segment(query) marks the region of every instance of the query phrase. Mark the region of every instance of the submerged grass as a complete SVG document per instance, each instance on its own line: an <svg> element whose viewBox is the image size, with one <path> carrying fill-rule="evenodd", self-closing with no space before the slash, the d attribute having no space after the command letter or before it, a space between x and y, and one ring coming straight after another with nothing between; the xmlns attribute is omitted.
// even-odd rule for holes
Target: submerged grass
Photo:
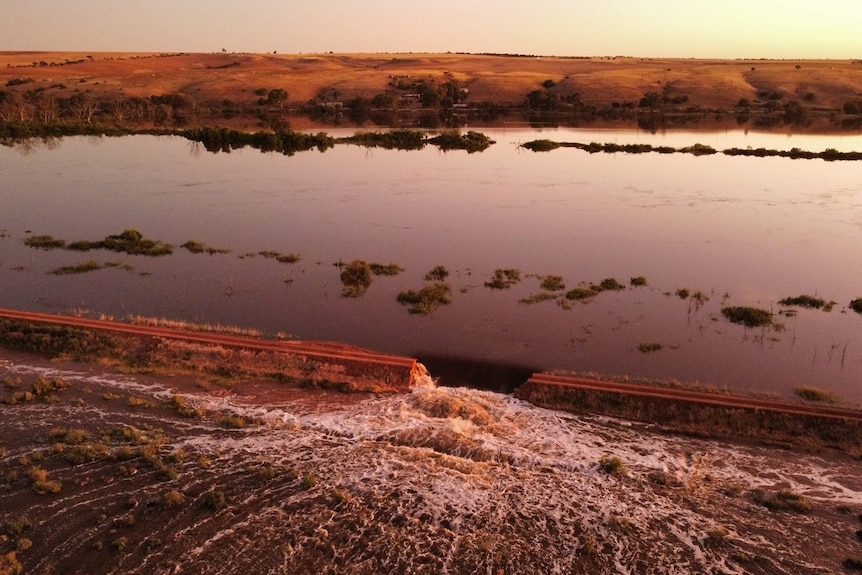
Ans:
<svg viewBox="0 0 862 575"><path fill-rule="evenodd" d="M794 394L803 400L815 402L835 404L841 402L841 397L833 393L823 389L811 386L802 386L794 389Z"/></svg>
<svg viewBox="0 0 862 575"><path fill-rule="evenodd" d="M201 242L194 240L190 240L179 246L192 253L198 254L201 253L206 253L210 255L231 253L229 248L217 248L209 246Z"/></svg>
<svg viewBox="0 0 862 575"><path fill-rule="evenodd" d="M400 292L397 296L396 300L400 303L409 306L409 313L416 314L428 315L432 313L441 305L445 305L450 304L452 300L450 286L446 283L440 282L436 282L425 286L418 291L410 290Z"/></svg>
<svg viewBox="0 0 862 575"><path fill-rule="evenodd" d="M39 235L37 236L28 236L24 241L25 246L46 250L57 249L65 246L65 240L55 238L49 235Z"/></svg>
<svg viewBox="0 0 862 575"><path fill-rule="evenodd" d="M60 267L48 272L53 275L69 275L80 274L98 270L103 268L102 264L92 260L79 264Z"/></svg>
<svg viewBox="0 0 862 575"><path fill-rule="evenodd" d="M88 251L96 249L101 249L134 255L143 255L155 257L173 254L173 246L156 240L146 239L137 229L128 229L119 234L107 236L103 241L91 241L81 240L70 243L66 248L75 251Z"/></svg>
<svg viewBox="0 0 862 575"><path fill-rule="evenodd" d="M830 311L836 302L827 302L822 298L805 294L793 297L786 297L777 302L782 305L818 309L824 309L824 311Z"/></svg>
<svg viewBox="0 0 862 575"><path fill-rule="evenodd" d="M299 254L295 253L287 253L287 254L271 250L264 250L259 252L256 254L268 259L273 259L280 263L285 263L292 264L297 262L301 259Z"/></svg>
<svg viewBox="0 0 862 575"><path fill-rule="evenodd" d="M771 325L773 322L772 313L763 309L745 306L730 306L722 308L721 312L732 323L745 325L747 327L758 327Z"/></svg>
<svg viewBox="0 0 862 575"><path fill-rule="evenodd" d="M521 281L521 274L520 270L511 268L505 269L497 269L494 274L491 280L485 282L484 285L489 288L501 290L510 288Z"/></svg>

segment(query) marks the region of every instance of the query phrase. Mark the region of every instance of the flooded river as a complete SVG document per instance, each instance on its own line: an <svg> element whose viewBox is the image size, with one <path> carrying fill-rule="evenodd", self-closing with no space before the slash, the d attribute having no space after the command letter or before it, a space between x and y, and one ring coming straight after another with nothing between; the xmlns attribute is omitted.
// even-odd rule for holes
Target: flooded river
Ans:
<svg viewBox="0 0 862 575"><path fill-rule="evenodd" d="M534 154L518 145L539 138L573 142L646 143L679 147L701 143L721 150L729 147L862 151L862 136L822 136L725 132L675 132L652 134L637 131L482 129L497 142L484 152L393 151L346 145L288 156L248 149L213 155L177 137L67 138L52 146L0 148L0 306L61 313L77 310L119 318L134 314L243 326L310 339L328 339L417 357L437 373L451 372L449 381L502 389L511 386L494 366L508 366L516 378L535 369L560 369L620 376L671 379L787 396L798 386L820 386L854 403L862 401L862 317L848 308L849 301L862 296L862 271L855 248L862 244L862 184L858 162L670 154L590 154L572 147ZM23 240L40 234L69 241L102 239L130 228L175 247L172 255L157 257L27 247ZM445 266L452 300L429 315L413 314L395 299L401 291L421 289L434 266ZM338 263L356 260L401 266L403 273L375 277L362 297L343 298ZM727 306L753 306L774 312L774 327L748 328L727 322L720 309ZM581 300L565 299L565 292L614 278L625 288ZM831 311L791 308L778 301L805 294L836 302ZM521 281L505 290L487 287L497 269L517 270ZM191 239L226 252L200 255L178 247ZM71 275L50 273L91 260L103 268ZM560 276L566 289L550 293L540 285L546 276ZM300 255L297 263L283 263L260 252ZM639 276L647 281L645 286L630 285Z"/></svg>

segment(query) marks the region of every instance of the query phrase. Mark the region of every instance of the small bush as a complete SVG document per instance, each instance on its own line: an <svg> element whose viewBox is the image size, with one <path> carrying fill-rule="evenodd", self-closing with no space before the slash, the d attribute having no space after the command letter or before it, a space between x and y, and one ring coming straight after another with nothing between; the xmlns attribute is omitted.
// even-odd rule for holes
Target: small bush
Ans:
<svg viewBox="0 0 862 575"><path fill-rule="evenodd" d="M590 286L593 290L597 292L608 291L617 291L624 290L626 287L614 278L606 278L597 285L594 284Z"/></svg>
<svg viewBox="0 0 862 575"><path fill-rule="evenodd" d="M854 312L862 314L862 298L856 298L850 302L849 306Z"/></svg>
<svg viewBox="0 0 862 575"><path fill-rule="evenodd" d="M521 274L520 270L508 268L510 269L499 269L495 270L494 275L490 281L485 282L484 286L494 289L508 289L521 281Z"/></svg>
<svg viewBox="0 0 862 575"><path fill-rule="evenodd" d="M845 568L854 570L858 571L862 571L862 559L855 557L849 557L844 560L843 565Z"/></svg>
<svg viewBox="0 0 862 575"><path fill-rule="evenodd" d="M203 503L204 507L214 511L222 510L226 505L226 497L223 491L217 490L207 492L204 496Z"/></svg>
<svg viewBox="0 0 862 575"><path fill-rule="evenodd" d="M824 299L809 295L804 294L796 297L787 297L779 300L779 304L787 306L793 306L818 309L823 308L826 304Z"/></svg>
<svg viewBox="0 0 862 575"><path fill-rule="evenodd" d="M565 289L565 284L562 276L556 275L549 275L541 278L540 287L545 290L550 291L560 291Z"/></svg>
<svg viewBox="0 0 862 575"><path fill-rule="evenodd" d="M452 302L451 291L447 283L435 283L430 285L425 286L417 292L412 290L402 291L397 295L396 300L400 303L409 306L409 312L412 314L418 314L427 315L432 313L441 305L446 305Z"/></svg>
<svg viewBox="0 0 862 575"><path fill-rule="evenodd" d="M302 476L301 482L304 489L310 489L316 485L319 481L319 477L313 473L309 473Z"/></svg>
<svg viewBox="0 0 862 575"><path fill-rule="evenodd" d="M663 344L656 342L645 342L638 345L638 350L643 353L655 352L663 349Z"/></svg>
<svg viewBox="0 0 862 575"><path fill-rule="evenodd" d="M343 268L340 275L341 282L344 286L342 293L342 297L355 298L362 296L370 286L372 282L372 271L370 265L366 262L362 260L354 260Z"/></svg>
<svg viewBox="0 0 862 575"><path fill-rule="evenodd" d="M369 264L372 273L376 276L396 276L405 270L405 269L394 263L382 264L373 262Z"/></svg>
<svg viewBox="0 0 862 575"><path fill-rule="evenodd" d="M565 298L569 300L576 301L584 300L589 299L599 294L599 292L594 289L590 287L577 287L565 293Z"/></svg>
<svg viewBox="0 0 862 575"><path fill-rule="evenodd" d="M185 496L177 490L173 489L164 493L161 498L161 507L169 509L178 507L185 502Z"/></svg>
<svg viewBox="0 0 862 575"><path fill-rule="evenodd" d="M433 281L442 282L450 275L448 270L445 266L437 265L424 276L424 281Z"/></svg>
<svg viewBox="0 0 862 575"><path fill-rule="evenodd" d="M839 396L831 392L812 386L802 386L794 389L794 394L804 400L825 403L838 403L842 400Z"/></svg>
<svg viewBox="0 0 862 575"><path fill-rule="evenodd" d="M224 427L231 429L242 429L247 427L247 423L245 419L241 416L235 415L228 415L221 418L218 422Z"/></svg>
<svg viewBox="0 0 862 575"><path fill-rule="evenodd" d="M643 276L638 276L630 278L630 285L634 287L640 287L648 285L647 279Z"/></svg>
<svg viewBox="0 0 862 575"><path fill-rule="evenodd" d="M777 492L772 493L768 493L761 489L755 489L752 493L752 497L755 502L773 511L793 511L799 513L808 513L811 509L811 503L805 496L793 492L788 489L782 489Z"/></svg>
<svg viewBox="0 0 862 575"><path fill-rule="evenodd" d="M745 325L747 327L754 327L767 326L772 324L772 314L767 310L752 307L742 306L732 306L722 308L721 312L732 323Z"/></svg>
<svg viewBox="0 0 862 575"><path fill-rule="evenodd" d="M704 545L708 547L716 547L724 545L728 540L729 535L727 529L721 526L716 526L708 531L704 540Z"/></svg>
<svg viewBox="0 0 862 575"><path fill-rule="evenodd" d="M56 239L49 235L41 235L37 236L31 236L25 239L24 242L25 246L46 250L61 248L65 246L65 241L61 239Z"/></svg>
<svg viewBox="0 0 862 575"><path fill-rule="evenodd" d="M202 253L206 253L211 255L216 254L225 254L230 252L232 250L225 248L215 248L194 240L190 240L179 246L184 249L185 249L191 253L197 254Z"/></svg>
<svg viewBox="0 0 862 575"><path fill-rule="evenodd" d="M47 378L40 376L32 383L32 390L33 394L40 398L44 397L53 392L61 390L69 387L69 384L60 378Z"/></svg>
<svg viewBox="0 0 862 575"><path fill-rule="evenodd" d="M102 269L103 266L95 260L91 260L78 264L58 267L48 272L53 275L73 275L86 273Z"/></svg>
<svg viewBox="0 0 862 575"><path fill-rule="evenodd" d="M602 456L599 461L599 468L604 472L610 475L622 475L627 471L624 462L618 456Z"/></svg>

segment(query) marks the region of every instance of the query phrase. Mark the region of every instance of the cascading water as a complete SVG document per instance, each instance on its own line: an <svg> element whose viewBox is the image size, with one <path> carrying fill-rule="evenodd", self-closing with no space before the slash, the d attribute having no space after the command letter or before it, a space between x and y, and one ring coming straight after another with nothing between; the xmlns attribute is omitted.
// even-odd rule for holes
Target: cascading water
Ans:
<svg viewBox="0 0 862 575"><path fill-rule="evenodd" d="M271 573L816 573L837 570L853 539L854 516L835 511L862 508L862 463L671 436L646 426L602 417L577 416L535 408L508 395L465 388L437 387L426 372L411 393L335 401L317 392L278 402L186 386L180 389L139 378L16 363L5 366L6 373L20 377L38 374L62 377L74 387L91 390L92 401L33 406L25 419L4 416L5 434L57 426L129 424L164 430L170 448L186 453L177 478L166 484L133 477L121 495L113 493L119 482L93 482L52 499L41 521L76 525L55 541L54 551L27 564L35 572L49 571L58 559L72 560L102 532L91 524L77 525L83 509L112 509L112 501L128 499L154 500L170 486L182 490L188 505L169 510L169 519L147 522L147 509L138 513L136 526L150 526L146 537L129 536L131 551L106 555L96 572ZM205 416L186 420L164 411L128 412L98 398L106 394L164 399L178 393ZM811 505L808 514L768 509L750 495L774 492L798 495ZM198 503L214 488L225 493L228 506L206 513ZM229 430L220 423L227 414L258 424ZM20 453L11 448L3 460L8 467ZM161 543L146 551L147 540Z"/></svg>

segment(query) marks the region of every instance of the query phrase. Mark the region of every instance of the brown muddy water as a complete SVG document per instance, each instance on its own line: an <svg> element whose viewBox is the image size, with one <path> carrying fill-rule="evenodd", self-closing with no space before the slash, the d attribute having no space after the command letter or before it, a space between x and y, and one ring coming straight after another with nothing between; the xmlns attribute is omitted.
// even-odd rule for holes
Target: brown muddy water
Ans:
<svg viewBox="0 0 862 575"><path fill-rule="evenodd" d="M592 154L569 148L533 154L518 145L541 137L559 141L637 143L680 147L703 143L719 150L731 147L862 151L862 136L820 136L731 132L674 132L651 134L636 131L484 129L497 143L484 152L392 151L344 145L287 156L248 149L214 155L175 137L65 138L54 145L0 147L0 306L61 313L77 310L119 318L134 314L243 326L310 339L328 339L416 357L454 383L509 390L521 374L536 369L560 369L620 376L671 379L788 396L799 385L825 388L853 403L862 402L862 316L847 308L851 300L862 296L862 273L856 248L862 244L862 181L859 163L725 156ZM45 234L68 241L99 240L130 228L175 246L174 254L161 257L134 256L106 251L41 250L24 245L26 237ZM447 267L453 301L428 315L411 314L396 299L399 292L423 288L425 275L438 264ZM337 262L358 259L403 267L398 276L376 276L362 297L344 298ZM749 328L729 323L720 312L723 306L754 306L772 311L779 327ZM560 305L558 300L567 290L615 277L626 289ZM546 302L527 304L520 301L541 292L541 276L561 275L566 287ZM778 300L806 294L837 302L830 311L785 307ZM521 282L501 291L486 287L497 269L519 269ZM82 274L54 275L51 271L91 260L112 266ZM191 239L230 253L192 254L178 247ZM301 255L293 265L257 255L263 250ZM646 277L647 286L632 287L629 278ZM703 297L682 299L676 292L684 289Z"/></svg>

